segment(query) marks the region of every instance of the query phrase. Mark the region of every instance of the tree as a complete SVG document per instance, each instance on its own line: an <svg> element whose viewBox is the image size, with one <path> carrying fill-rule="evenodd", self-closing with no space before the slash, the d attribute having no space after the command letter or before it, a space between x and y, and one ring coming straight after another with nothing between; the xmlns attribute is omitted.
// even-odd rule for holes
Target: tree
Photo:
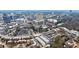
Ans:
<svg viewBox="0 0 79 59"><path fill-rule="evenodd" d="M59 36L55 37L55 40L52 45L53 48L62 48L65 41L65 40L60 37L62 36Z"/></svg>

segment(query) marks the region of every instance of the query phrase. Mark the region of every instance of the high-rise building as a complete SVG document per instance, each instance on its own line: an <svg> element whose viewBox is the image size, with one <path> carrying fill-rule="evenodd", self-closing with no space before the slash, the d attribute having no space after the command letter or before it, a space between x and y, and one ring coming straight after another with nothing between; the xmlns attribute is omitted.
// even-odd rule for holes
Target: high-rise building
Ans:
<svg viewBox="0 0 79 59"><path fill-rule="evenodd" d="M0 23L3 23L4 22L3 18L3 14L0 14Z"/></svg>

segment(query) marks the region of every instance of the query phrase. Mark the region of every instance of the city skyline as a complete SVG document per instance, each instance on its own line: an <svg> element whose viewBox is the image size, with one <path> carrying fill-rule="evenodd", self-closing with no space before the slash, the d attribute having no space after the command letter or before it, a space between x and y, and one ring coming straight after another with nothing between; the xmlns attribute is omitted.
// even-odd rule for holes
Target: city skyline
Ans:
<svg viewBox="0 0 79 59"><path fill-rule="evenodd" d="M14 12L18 13L19 11L19 13L24 12L71 12L69 11L75 12L79 12L79 10L0 10L0 14L2 12L3 13L7 13Z"/></svg>
<svg viewBox="0 0 79 59"><path fill-rule="evenodd" d="M0 47L3 48L79 48L79 42L78 44L79 40L79 13L78 13L79 11L77 10L73 11L75 10L0 10Z"/></svg>

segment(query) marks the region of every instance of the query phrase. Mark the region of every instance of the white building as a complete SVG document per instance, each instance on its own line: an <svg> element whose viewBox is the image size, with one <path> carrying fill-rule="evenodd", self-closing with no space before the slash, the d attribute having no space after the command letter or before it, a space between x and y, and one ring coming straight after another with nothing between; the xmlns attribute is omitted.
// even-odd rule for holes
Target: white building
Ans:
<svg viewBox="0 0 79 59"><path fill-rule="evenodd" d="M33 22L33 26L38 27L38 28L43 25L43 21L45 20L34 20Z"/></svg>
<svg viewBox="0 0 79 59"><path fill-rule="evenodd" d="M27 22L27 19L21 18L17 19L16 18L16 22L19 24L22 24Z"/></svg>
<svg viewBox="0 0 79 59"><path fill-rule="evenodd" d="M51 22L56 23L58 21L55 19L47 19L48 22Z"/></svg>
<svg viewBox="0 0 79 59"><path fill-rule="evenodd" d="M79 36L79 32L74 30L69 31L77 36Z"/></svg>
<svg viewBox="0 0 79 59"><path fill-rule="evenodd" d="M50 47L50 41L45 37L41 35L42 36L35 37L35 41L39 41L37 42L43 47Z"/></svg>
<svg viewBox="0 0 79 59"><path fill-rule="evenodd" d="M42 20L33 20L33 25L35 29L39 32L40 31L40 27L41 29L44 24L44 19L40 19Z"/></svg>
<svg viewBox="0 0 79 59"><path fill-rule="evenodd" d="M50 28L57 26L55 25L57 22L57 20L56 19L47 19L46 25Z"/></svg>

